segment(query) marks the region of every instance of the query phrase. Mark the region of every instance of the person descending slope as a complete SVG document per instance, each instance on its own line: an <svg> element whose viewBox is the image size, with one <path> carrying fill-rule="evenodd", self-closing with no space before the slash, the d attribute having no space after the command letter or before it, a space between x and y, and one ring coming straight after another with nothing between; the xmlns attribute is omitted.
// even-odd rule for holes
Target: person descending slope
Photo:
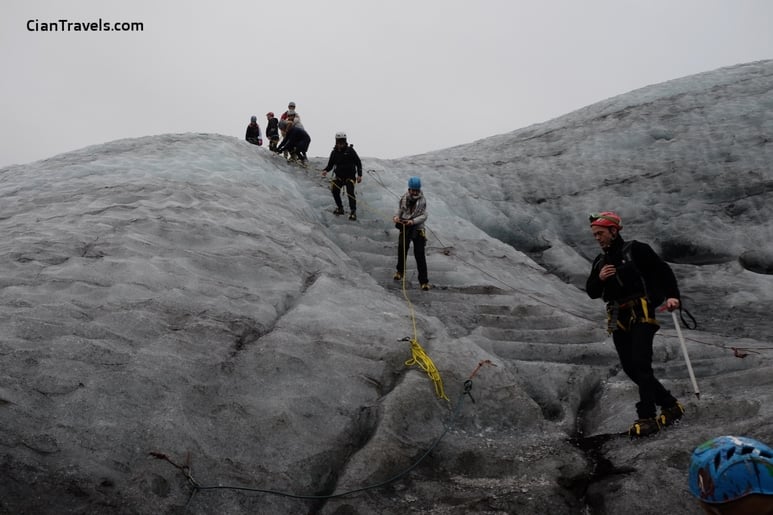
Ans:
<svg viewBox="0 0 773 515"><path fill-rule="evenodd" d="M362 163L353 146L348 144L346 132L338 132L335 136L335 144L326 166L322 171L322 176L326 176L328 172L334 171L336 177L330 181L330 187L336 206L333 214L340 215L344 214L341 192L344 187L347 194L350 213L349 220L357 220L356 211L355 181L359 184L362 180Z"/></svg>
<svg viewBox="0 0 773 515"><path fill-rule="evenodd" d="M294 126L291 122L287 122L287 129L285 137L275 150L275 152L280 153L285 151L289 152L291 161L299 161L301 165L306 166L307 161L307 157L306 153L310 144L311 139L309 135L303 128Z"/></svg>
<svg viewBox="0 0 773 515"><path fill-rule="evenodd" d="M676 279L669 265L659 257L649 245L637 241L625 242L620 234L622 227L621 219L616 213L607 211L589 216L592 234L601 247L603 252L596 257L586 284L586 291L591 299L602 298L607 304L608 331L612 334L614 344L624 371L638 387L640 400L636 405L638 418L630 428L629 434L632 438L647 436L658 432L661 426L668 426L682 418L685 409L655 377L652 367L653 339L659 325L655 317L655 309L665 301L665 306L670 312L680 307L680 295ZM660 416L656 417L656 404L662 408Z"/></svg>

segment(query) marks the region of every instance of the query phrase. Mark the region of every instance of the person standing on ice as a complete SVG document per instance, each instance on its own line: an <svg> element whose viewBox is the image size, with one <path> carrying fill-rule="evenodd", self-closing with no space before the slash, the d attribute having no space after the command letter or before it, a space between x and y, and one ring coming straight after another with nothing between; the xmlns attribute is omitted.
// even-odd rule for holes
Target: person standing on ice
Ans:
<svg viewBox="0 0 773 515"><path fill-rule="evenodd" d="M330 188L337 208L332 212L336 215L343 215L344 211L341 196L342 189L346 190L350 212L349 220L357 220L356 207L355 183L362 183L362 163L353 146L348 144L346 132L338 132L335 136L335 144L326 166L322 171L322 176L326 176L328 172L334 171L336 177L330 181Z"/></svg>
<svg viewBox="0 0 773 515"><path fill-rule="evenodd" d="M250 124L247 126L245 138L247 141L258 146L262 146L262 140L260 128L257 122L257 118L254 114L251 118Z"/></svg>
<svg viewBox="0 0 773 515"><path fill-rule="evenodd" d="M670 425L682 418L685 409L656 378L652 368L653 338L659 327L655 314L656 308L665 301L665 306L670 312L680 307L680 294L675 276L668 264L659 257L649 245L633 240L627 244L620 235L622 224L620 216L613 212L608 211L589 216L592 234L601 247L603 252L594 259L591 272L586 283L586 291L591 299L602 298L607 304L608 330L612 335L614 344L624 372L638 387L640 400L636 405L638 417L629 430L630 437L642 437L657 433L661 427ZM661 414L656 417L656 405L661 407Z"/></svg>
<svg viewBox="0 0 773 515"><path fill-rule="evenodd" d="M394 275L394 280L402 280L405 276L407 251L413 242L414 254L418 271L418 277L421 289L425 291L430 290L425 253L426 239L424 224L428 218L427 203L422 191L421 180L415 176L408 179L408 190L400 199L397 213L393 216L393 221L400 232L398 242L398 257L396 271Z"/></svg>
<svg viewBox="0 0 773 515"><path fill-rule="evenodd" d="M278 126L279 120L275 117L273 112L268 112L266 116L267 117L266 136L269 140L269 148L272 152L275 150L280 140L279 135L279 131Z"/></svg>

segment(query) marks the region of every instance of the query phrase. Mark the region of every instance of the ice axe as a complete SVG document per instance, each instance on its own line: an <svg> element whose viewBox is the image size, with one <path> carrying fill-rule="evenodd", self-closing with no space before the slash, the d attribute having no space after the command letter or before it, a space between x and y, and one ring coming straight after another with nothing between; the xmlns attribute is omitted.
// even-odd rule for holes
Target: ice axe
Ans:
<svg viewBox="0 0 773 515"><path fill-rule="evenodd" d="M694 390L697 399L700 399L700 393L689 357L684 337L682 333L679 321L677 317L676 311L671 311L672 316L680 342L681 347L685 360L689 374Z"/></svg>

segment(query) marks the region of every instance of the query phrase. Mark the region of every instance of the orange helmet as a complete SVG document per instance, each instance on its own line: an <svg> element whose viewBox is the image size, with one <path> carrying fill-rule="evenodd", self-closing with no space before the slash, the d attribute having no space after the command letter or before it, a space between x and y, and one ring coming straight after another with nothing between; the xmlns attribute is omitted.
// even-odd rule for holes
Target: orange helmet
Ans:
<svg viewBox="0 0 773 515"><path fill-rule="evenodd" d="M590 225L611 228L615 228L618 230L622 230L622 222L619 215L611 211L603 211L605 212L591 214L589 217Z"/></svg>

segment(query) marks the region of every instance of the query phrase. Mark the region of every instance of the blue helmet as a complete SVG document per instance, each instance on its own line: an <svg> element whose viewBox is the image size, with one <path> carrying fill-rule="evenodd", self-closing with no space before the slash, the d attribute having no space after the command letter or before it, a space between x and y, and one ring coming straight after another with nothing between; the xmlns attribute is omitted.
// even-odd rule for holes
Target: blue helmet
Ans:
<svg viewBox="0 0 773 515"><path fill-rule="evenodd" d="M421 181L419 177L415 176L409 178L408 183L408 189L420 190L421 188Z"/></svg>
<svg viewBox="0 0 773 515"><path fill-rule="evenodd" d="M773 495L773 449L756 440L746 437L722 436L708 441L697 447L693 452L690 466L689 479L690 489L694 496L707 503L722 503L732 501L752 494Z"/></svg>

